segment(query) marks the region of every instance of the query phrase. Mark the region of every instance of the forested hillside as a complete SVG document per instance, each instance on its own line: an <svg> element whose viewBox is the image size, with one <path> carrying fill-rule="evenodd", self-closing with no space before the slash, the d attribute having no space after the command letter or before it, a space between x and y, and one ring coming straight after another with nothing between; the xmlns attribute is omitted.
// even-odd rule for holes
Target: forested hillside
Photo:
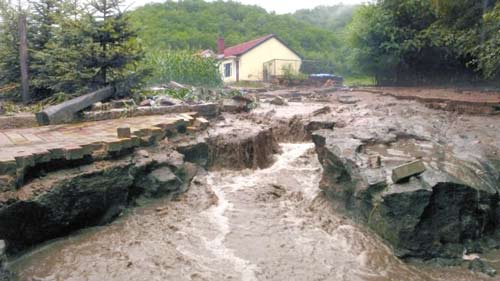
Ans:
<svg viewBox="0 0 500 281"><path fill-rule="evenodd" d="M408 85L466 83L500 85L500 0L379 0L374 3L356 6L337 5L330 7L323 6L286 15L271 14L262 8L229 1L206 2L201 0L167 1L163 3L151 4L126 12L124 0L31 0L25 9L14 5L14 1L0 0L0 94L12 94L17 97L23 88L24 101L38 100L54 96L63 99L111 84L123 86L123 93L130 93L130 89L141 88L142 83L153 84L174 80L195 85L207 84L213 86L221 84L216 62L193 59L192 53L207 48L215 50L217 37L223 35L228 46L273 33L277 35L304 58L321 66L314 72L331 72L345 76L374 77L379 85ZM20 30L26 31L22 39Z"/></svg>
<svg viewBox="0 0 500 281"><path fill-rule="evenodd" d="M365 5L357 11L347 31L348 37L348 64L351 69L356 69L362 73L375 76L378 82L384 84L403 84L410 85L431 83L441 85L448 83L490 82L498 84L500 80L500 0L425 0L421 1L409 0L384 0L372 5Z"/></svg>
<svg viewBox="0 0 500 281"><path fill-rule="evenodd" d="M476 82L500 80L500 5L498 0L422 0L381 0L369 5L350 6L340 5L329 7L322 6L309 10L301 10L289 15L276 15L258 7L219 1L207 3L201 0L186 0L178 3L171 1L160 4L151 4L133 11L131 15L134 25L140 29L139 35L147 49L194 49L215 48L215 39L223 33L228 46L271 33L277 34L306 59L328 62L333 67L328 70L347 75L373 76L381 84L403 84Z"/></svg>
<svg viewBox="0 0 500 281"><path fill-rule="evenodd" d="M295 18L305 21L314 25L318 27L332 31L337 34L341 34L344 30L346 26L350 23L356 10L362 6L358 5L348 5L338 4L340 5L328 6L319 6L312 9L307 9L299 10L293 14Z"/></svg>
<svg viewBox="0 0 500 281"><path fill-rule="evenodd" d="M338 60L336 56L340 47L340 43L332 30L324 29L299 19L292 15L278 15L266 12L262 7L244 5L233 2L224 2L220 1L208 3L201 0L188 0L177 3L172 1L164 3L147 5L131 12L132 23L139 29L139 35L144 45L148 50L157 49L184 49L188 48L196 50L208 48L216 49L216 40L219 35L224 35L227 46L236 44L272 33L277 35L306 59L317 59L334 63Z"/></svg>

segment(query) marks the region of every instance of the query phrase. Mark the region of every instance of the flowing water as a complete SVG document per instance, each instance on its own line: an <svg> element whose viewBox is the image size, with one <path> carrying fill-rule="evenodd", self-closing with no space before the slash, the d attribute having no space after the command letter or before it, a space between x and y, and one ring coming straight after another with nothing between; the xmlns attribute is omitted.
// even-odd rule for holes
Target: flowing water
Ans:
<svg viewBox="0 0 500 281"><path fill-rule="evenodd" d="M301 280L470 280L493 279L473 274L461 267L441 268L417 266L401 262L392 253L374 234L332 210L318 188L322 170L314 151L314 145L309 144L281 144L283 153L277 156L276 162L270 168L261 170L225 171L211 172L196 177L189 191L173 201L167 198L134 208L110 225L88 229L65 238L49 242L12 261L9 266L23 280L215 280Z"/></svg>

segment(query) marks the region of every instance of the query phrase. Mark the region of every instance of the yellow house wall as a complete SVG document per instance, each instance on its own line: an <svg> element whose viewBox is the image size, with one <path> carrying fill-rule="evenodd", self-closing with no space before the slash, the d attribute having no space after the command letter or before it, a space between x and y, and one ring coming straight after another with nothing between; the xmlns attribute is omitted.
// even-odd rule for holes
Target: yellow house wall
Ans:
<svg viewBox="0 0 500 281"><path fill-rule="evenodd" d="M275 38L271 38L271 39L246 53L240 58L240 67L239 65L240 72L239 79L249 81L258 81L263 80L263 68L264 63L275 59L278 60L289 60L291 61L286 63L292 63L294 69L299 70L301 63L301 58ZM278 61L276 71L276 75L281 75L282 73L281 68L282 62ZM235 72L235 66L233 66L233 72Z"/></svg>
<svg viewBox="0 0 500 281"><path fill-rule="evenodd" d="M222 80L225 82L236 82L236 66L235 59L224 59L226 60L222 60L219 66L219 71L221 75ZM232 69L231 76L229 77L225 77L224 69L224 65L228 63L231 63L232 65Z"/></svg>
<svg viewBox="0 0 500 281"><path fill-rule="evenodd" d="M274 60L270 65L270 74L274 76L280 76L284 74L283 68L288 68L294 73L298 73L300 69L301 63L301 61L278 60Z"/></svg>

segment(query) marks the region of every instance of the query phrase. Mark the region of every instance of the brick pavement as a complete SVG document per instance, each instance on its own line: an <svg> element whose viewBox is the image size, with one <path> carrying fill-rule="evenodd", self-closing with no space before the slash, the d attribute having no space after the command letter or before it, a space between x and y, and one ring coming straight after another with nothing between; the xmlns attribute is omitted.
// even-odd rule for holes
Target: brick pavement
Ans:
<svg viewBox="0 0 500 281"><path fill-rule="evenodd" d="M196 112L183 114L158 115L90 122L19 129L0 130L0 191L10 190L21 184L26 170L39 164L60 160L75 160L82 159L86 156L91 155L96 151L107 152L118 152L124 149L148 144L152 141L164 138L168 132L175 133L181 128L186 128L195 122L197 116ZM116 129L120 127L130 127L132 135L130 138L118 138Z"/></svg>

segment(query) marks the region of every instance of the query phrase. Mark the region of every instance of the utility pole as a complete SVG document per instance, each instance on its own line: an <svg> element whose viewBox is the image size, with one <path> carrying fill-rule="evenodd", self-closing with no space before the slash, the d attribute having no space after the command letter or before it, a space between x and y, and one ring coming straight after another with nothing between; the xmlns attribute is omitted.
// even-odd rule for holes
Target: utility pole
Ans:
<svg viewBox="0 0 500 281"><path fill-rule="evenodd" d="M27 33L27 29L26 14L20 10L19 17L19 53L21 76L21 93L22 99L25 104L31 101L29 89L28 63L28 50Z"/></svg>
<svg viewBox="0 0 500 281"><path fill-rule="evenodd" d="M108 8L108 5L107 0L104 0L103 3L103 21L104 25L106 24ZM102 67L103 81L104 85L108 84L107 83L107 67L105 66ZM102 48L104 57L107 57L107 43L105 42L103 42Z"/></svg>

